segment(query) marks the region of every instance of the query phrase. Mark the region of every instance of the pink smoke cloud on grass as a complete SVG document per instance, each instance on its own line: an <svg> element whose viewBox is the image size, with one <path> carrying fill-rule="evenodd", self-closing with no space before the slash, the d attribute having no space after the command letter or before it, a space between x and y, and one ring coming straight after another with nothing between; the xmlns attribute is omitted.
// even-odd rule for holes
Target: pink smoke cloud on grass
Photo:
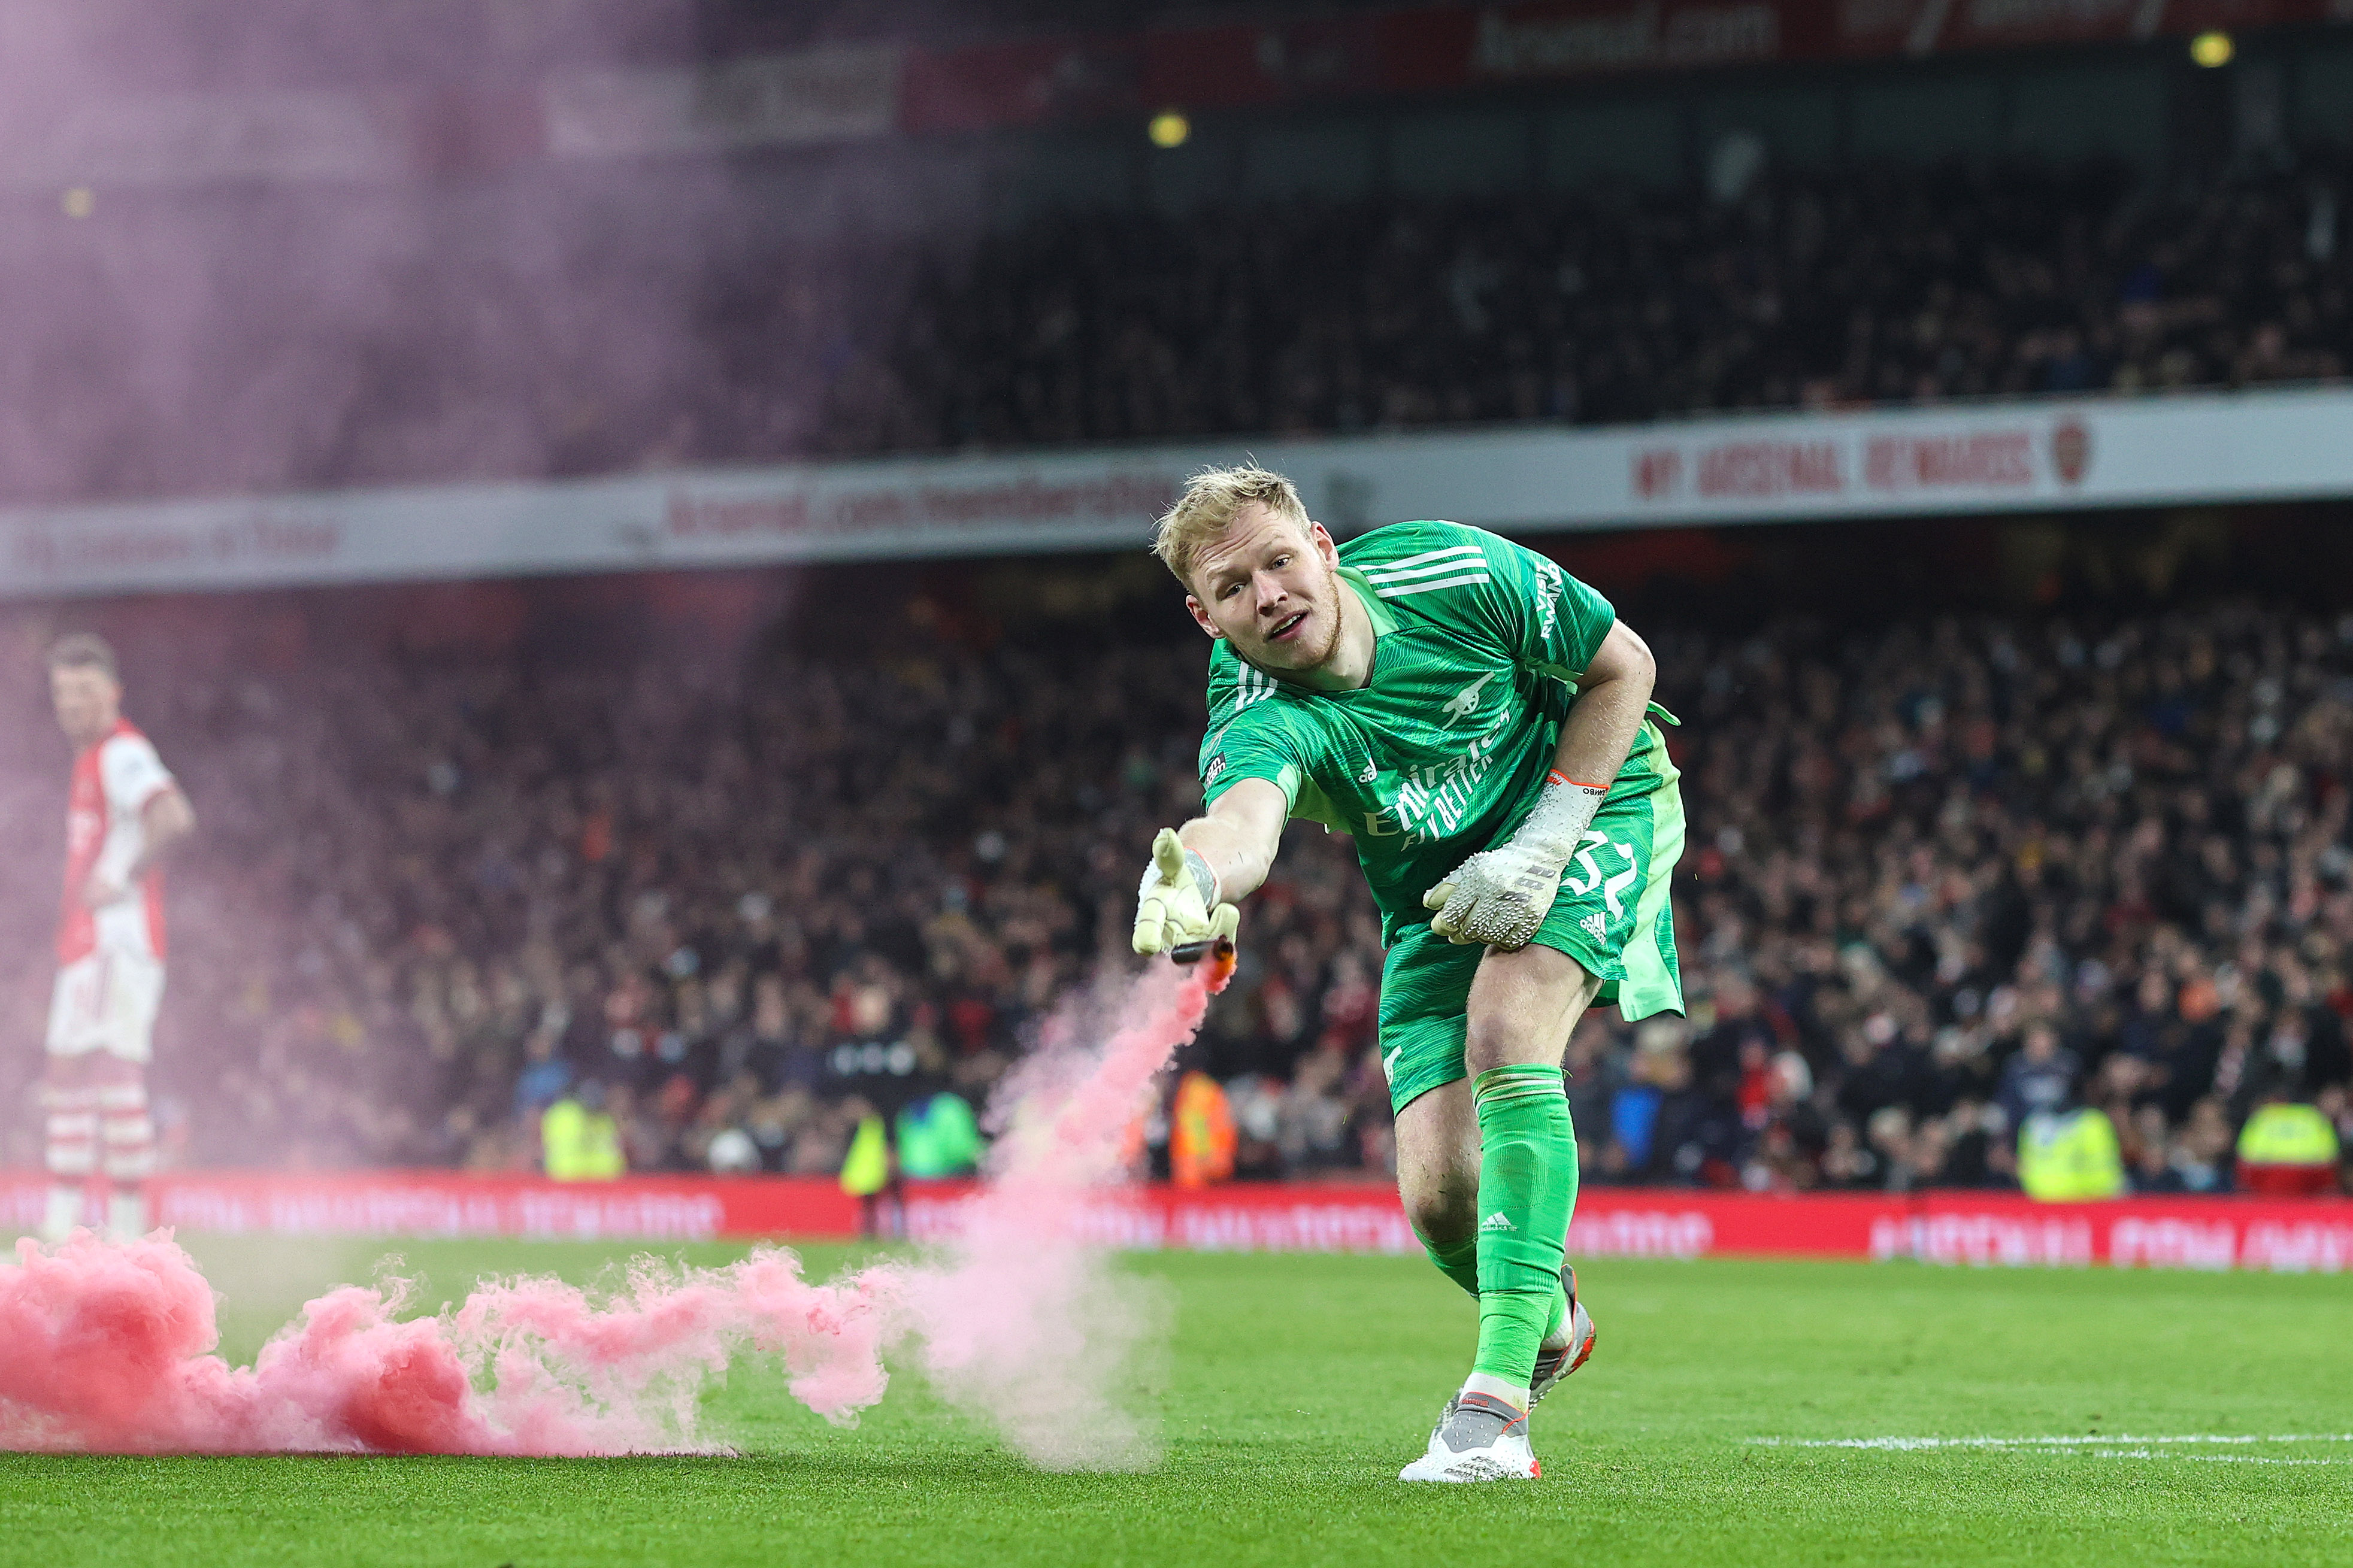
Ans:
<svg viewBox="0 0 2353 1568"><path fill-rule="evenodd" d="M1159 1070L1199 1026L1216 975L1155 966L1113 1005L1067 1009L990 1106L1000 1137L959 1232L923 1258L876 1264L824 1285L807 1280L790 1251L767 1247L726 1268L701 1270L638 1258L621 1288L600 1298L551 1279L489 1282L437 1316L403 1319L413 1297L404 1283L342 1287L314 1300L243 1369L218 1357L214 1291L188 1255L165 1235L117 1245L83 1234L51 1250L25 1240L0 1273L0 1447L18 1450L157 1453L344 1452L563 1456L726 1450L700 1420L701 1393L747 1352L776 1360L793 1396L836 1424L849 1425L885 1394L887 1354L909 1348L946 1398L990 1422L1014 1449L1048 1469L1135 1468L1157 1458L1153 1431L1122 1399L1156 1317L1146 1296L1085 1240L1082 1221L1089 1194L1121 1177L1130 1130Z"/></svg>
<svg viewBox="0 0 2353 1568"><path fill-rule="evenodd" d="M781 1356L792 1393L824 1415L844 1420L881 1397L886 1382L878 1352L888 1324L888 1293L861 1278L823 1287L805 1281L791 1254L769 1248L721 1270L674 1269L641 1261L624 1290L604 1302L553 1279L487 1284L448 1313L401 1321L408 1295L400 1285L340 1288L316 1300L245 1369L217 1357L213 1291L186 1253L164 1237L114 1245L83 1234L50 1252L20 1241L16 1269L0 1270L0 1330L13 1348L0 1366L0 1443L16 1449L163 1453L301 1451L568 1456L716 1448L696 1422L702 1385L746 1348Z"/></svg>

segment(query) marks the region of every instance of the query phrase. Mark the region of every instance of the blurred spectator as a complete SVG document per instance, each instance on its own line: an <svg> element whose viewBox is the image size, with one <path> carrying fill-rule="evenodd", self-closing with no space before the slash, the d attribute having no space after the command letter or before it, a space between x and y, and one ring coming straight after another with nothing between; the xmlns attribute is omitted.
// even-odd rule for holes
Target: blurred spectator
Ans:
<svg viewBox="0 0 2353 1568"><path fill-rule="evenodd" d="M408 226L358 221L332 195L190 201L112 216L143 243L95 251L77 227L31 231L0 263L0 284L27 304L22 349L0 380L30 422L0 489L19 502L551 476L800 458L1532 421L1589 425L1725 411L2338 380L2353 363L2353 250L2336 237L2352 198L2342 153L2322 149L2162 176L2105 163L1767 170L1731 202L1612 184L1447 201L1392 190L1362 201L1232 202L1177 216L1145 207L1050 211L911 238L858 226L825 240L741 218L744 187L662 161L470 208L423 245ZM257 209L306 240L305 276L402 277L396 310L355 308L347 293L294 287L266 259L205 278L187 340L116 309L119 297L185 292L181 257L249 254ZM301 353L229 399L191 402L172 420L125 419L149 381L211 362L259 322ZM564 287L518 289L514 257L545 251ZM617 226L609 212L634 209L677 221Z"/></svg>
<svg viewBox="0 0 2353 1568"><path fill-rule="evenodd" d="M342 637L301 658L142 672L137 710L169 749L208 826L173 883L180 965L158 1055L175 1159L203 1163L418 1163L520 1171L539 1162L543 1110L596 1091L629 1169L839 1173L859 1121L956 1099L976 1109L1063 996L1121 964L1137 847L1195 808L1200 651L1113 626L1092 651L894 635L885 652L703 654L622 637L591 658L565 635L468 656ZM2010 1184L2025 1121L2080 1103L2102 1111L2136 1186L2197 1193L2232 1188L2241 1126L2263 1104L2305 1104L2346 1135L2353 925L2353 626L2275 604L2236 603L2109 621L1997 616L1844 632L1789 620L1734 636L1658 624L1662 695L1692 721L1676 734L1691 827L1675 910L1692 1016L1627 1028L1605 1007L1580 1022L1565 1058L1585 1178L1789 1190ZM1185 1064L1225 1101L1237 1175L1386 1172L1394 1142L1374 1028L1381 950L1347 839L1295 826L1266 892L1248 908L1241 969ZM0 869L0 920L11 936L10 1015L29 1038L45 998L62 757L30 747L0 760L0 797L26 847ZM275 601L218 598L174 610L195 643L267 618ZM47 734L33 691L18 733ZM600 588L626 605L655 579Z"/></svg>
<svg viewBox="0 0 2353 1568"><path fill-rule="evenodd" d="M2038 1022L2025 1028L2021 1048L2004 1067L1998 1094L1999 1106L2011 1126L2022 1126L2031 1116L2040 1113L2056 1114L2072 1105L2080 1065L2074 1054L2061 1046L2057 1029L2049 1022Z"/></svg>
<svg viewBox="0 0 2353 1568"><path fill-rule="evenodd" d="M2351 251L2314 242L2316 215L2344 205L2342 163L2317 153L2290 166L2242 164L2154 184L2122 164L1775 172L1732 203L1616 188L1442 202L1388 194L1359 204L1271 204L1177 217L1128 211L1049 214L924 260L913 293L872 316L880 351L838 385L820 439L828 451L1015 446L1260 432L1349 431L1483 421L1627 422L1709 410L1871 404L2032 393L2137 392L2343 377L2353 353Z"/></svg>
<svg viewBox="0 0 2353 1568"><path fill-rule="evenodd" d="M920 1180L969 1175L976 1170L984 1144L970 1106L955 1093L943 1091L902 1108L898 1114L894 1142L902 1173Z"/></svg>

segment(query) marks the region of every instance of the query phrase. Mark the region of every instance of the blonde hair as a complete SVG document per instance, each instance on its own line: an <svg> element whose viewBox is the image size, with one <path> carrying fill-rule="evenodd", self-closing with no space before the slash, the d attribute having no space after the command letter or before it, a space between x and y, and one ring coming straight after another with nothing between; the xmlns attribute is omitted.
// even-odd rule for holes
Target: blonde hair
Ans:
<svg viewBox="0 0 2353 1568"><path fill-rule="evenodd" d="M1158 520L1153 551L1189 590L1189 573L1199 549L1224 531L1242 507L1254 502L1297 523L1304 532L1311 523L1296 488L1286 477L1249 464L1235 467L1206 468L1190 479L1174 505Z"/></svg>

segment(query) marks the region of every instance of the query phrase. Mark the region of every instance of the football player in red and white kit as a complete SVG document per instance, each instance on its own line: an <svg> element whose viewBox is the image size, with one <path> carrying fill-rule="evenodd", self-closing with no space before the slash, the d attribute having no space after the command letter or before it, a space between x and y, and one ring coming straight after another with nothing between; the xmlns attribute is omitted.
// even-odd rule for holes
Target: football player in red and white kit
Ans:
<svg viewBox="0 0 2353 1568"><path fill-rule="evenodd" d="M107 1228L118 1237L142 1234L148 1225L144 1187L155 1160L144 1079L164 979L165 940L159 858L195 826L192 810L149 740L121 716L121 689L113 651L94 635L76 634L60 638L48 652L47 666L56 716L78 752L71 775L67 861L58 951L59 963L47 1036L47 1164L52 1178L43 1235L59 1241L81 1220L87 1181L101 1169L111 1185Z"/></svg>

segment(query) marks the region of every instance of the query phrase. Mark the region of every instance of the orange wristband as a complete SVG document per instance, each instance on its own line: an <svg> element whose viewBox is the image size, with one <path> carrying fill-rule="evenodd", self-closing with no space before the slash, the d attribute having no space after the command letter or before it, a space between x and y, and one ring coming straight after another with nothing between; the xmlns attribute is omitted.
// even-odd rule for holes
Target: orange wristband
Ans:
<svg viewBox="0 0 2353 1568"><path fill-rule="evenodd" d="M1557 769L1548 771L1546 783L1566 785L1570 785L1606 794L1609 786L1587 784L1570 778Z"/></svg>

